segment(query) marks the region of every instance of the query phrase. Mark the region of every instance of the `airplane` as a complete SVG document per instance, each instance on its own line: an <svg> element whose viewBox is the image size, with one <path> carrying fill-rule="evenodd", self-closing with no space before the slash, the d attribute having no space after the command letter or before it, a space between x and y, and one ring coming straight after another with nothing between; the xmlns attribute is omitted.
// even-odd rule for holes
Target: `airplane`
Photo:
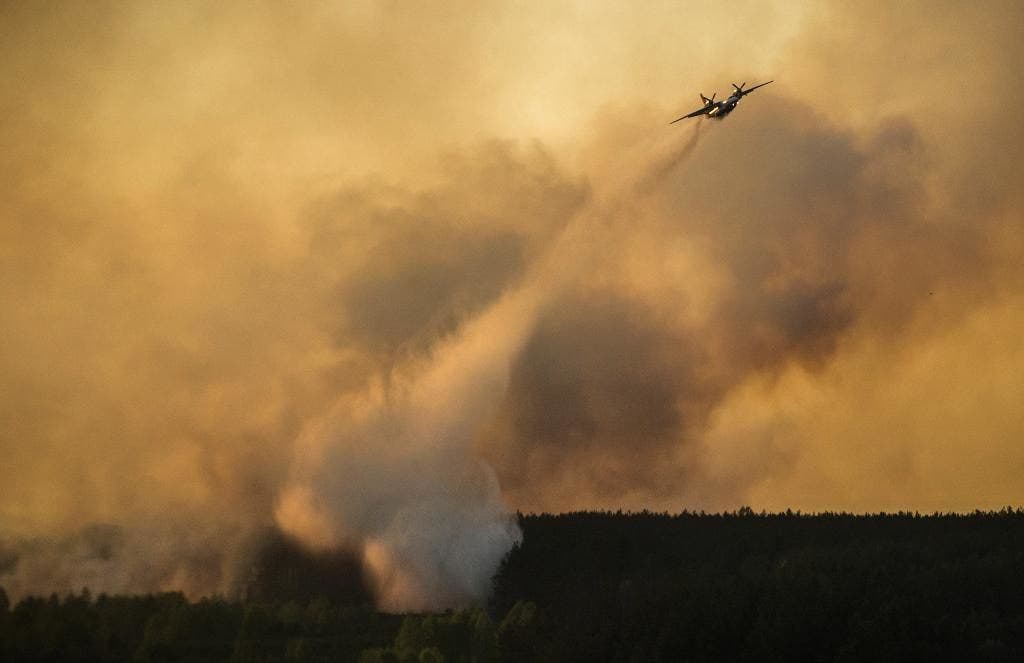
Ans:
<svg viewBox="0 0 1024 663"><path fill-rule="evenodd" d="M747 84L745 82L738 86L734 82L732 85L734 91L730 97L723 101L714 101L716 94L715 92L710 99L700 93L700 97L705 106L679 118L669 123L671 124L684 119L706 115L713 118L721 119L734 110L736 106L743 97L751 92L772 82L768 81L754 86L748 89L742 89Z"/></svg>

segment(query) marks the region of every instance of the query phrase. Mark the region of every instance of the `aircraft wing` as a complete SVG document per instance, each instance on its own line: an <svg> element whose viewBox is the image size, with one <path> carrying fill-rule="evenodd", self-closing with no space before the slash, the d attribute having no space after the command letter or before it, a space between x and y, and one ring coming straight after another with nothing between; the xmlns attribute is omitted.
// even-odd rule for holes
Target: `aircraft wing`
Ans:
<svg viewBox="0 0 1024 663"><path fill-rule="evenodd" d="M748 89L743 91L744 95L749 93L755 90L768 84L773 82L773 80L770 80L770 81L756 85Z"/></svg>
<svg viewBox="0 0 1024 663"><path fill-rule="evenodd" d="M707 113L708 107L705 106L701 108L670 122L670 124L680 121L680 120L699 116Z"/></svg>

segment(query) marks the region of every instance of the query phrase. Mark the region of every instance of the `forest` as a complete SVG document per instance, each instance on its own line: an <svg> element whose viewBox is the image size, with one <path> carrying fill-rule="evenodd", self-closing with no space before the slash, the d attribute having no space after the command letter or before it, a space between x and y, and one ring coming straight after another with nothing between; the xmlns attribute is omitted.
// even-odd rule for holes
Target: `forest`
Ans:
<svg viewBox="0 0 1024 663"><path fill-rule="evenodd" d="M263 550L248 586L236 596L189 600L180 593L134 596L93 596L86 587L66 596L24 597L13 604L0 588L0 661L355 661L359 662L638 661L1020 661L1024 653L1024 509L958 514L755 513L748 508L725 514L588 512L519 516L524 538L501 563L488 603L436 614L389 614L376 611L357 564L345 556L314 558L282 538Z"/></svg>

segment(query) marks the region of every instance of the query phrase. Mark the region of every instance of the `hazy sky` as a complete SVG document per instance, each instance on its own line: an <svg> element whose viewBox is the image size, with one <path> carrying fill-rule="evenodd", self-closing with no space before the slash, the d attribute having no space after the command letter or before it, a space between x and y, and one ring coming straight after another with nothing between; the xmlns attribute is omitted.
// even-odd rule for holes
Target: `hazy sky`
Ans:
<svg viewBox="0 0 1024 663"><path fill-rule="evenodd" d="M578 508L956 510L1020 505L1024 499L1024 211L1020 75L1024 13L1019 2L673 2L3 3L0 14L0 582L17 592L85 584L110 590L180 588L197 593L230 587L257 533L276 526L314 547L352 546L371 568L386 606L447 604L475 596L516 533L504 515L510 509L559 511ZM667 122L698 107L697 91L726 97L731 82L772 80L723 121Z"/></svg>

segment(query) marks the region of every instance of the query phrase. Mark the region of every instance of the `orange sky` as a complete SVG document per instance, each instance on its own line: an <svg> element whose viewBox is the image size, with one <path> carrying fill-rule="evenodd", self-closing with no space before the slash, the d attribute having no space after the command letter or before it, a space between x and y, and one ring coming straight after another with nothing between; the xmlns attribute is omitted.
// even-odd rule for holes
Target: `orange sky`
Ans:
<svg viewBox="0 0 1024 663"><path fill-rule="evenodd" d="M1024 245L1019 74L1024 13L1016 2L806 3L727 3L375 3L26 3L0 9L0 451L0 542L16 551L27 541L50 540L58 552L0 570L0 581L15 592L85 582L115 590L178 586L196 593L226 587L255 530L276 525L311 544L360 546L402 568L431 540L416 524L433 518L462 524L437 536L484 530L502 539L502 511L601 508L960 510L1018 505L1024 500ZM697 92L726 94L730 82L774 80L723 122L667 124L697 106ZM83 526L113 523L139 566L118 572L76 551ZM424 578L390 581L397 606L410 591L473 595L475 581Z"/></svg>

